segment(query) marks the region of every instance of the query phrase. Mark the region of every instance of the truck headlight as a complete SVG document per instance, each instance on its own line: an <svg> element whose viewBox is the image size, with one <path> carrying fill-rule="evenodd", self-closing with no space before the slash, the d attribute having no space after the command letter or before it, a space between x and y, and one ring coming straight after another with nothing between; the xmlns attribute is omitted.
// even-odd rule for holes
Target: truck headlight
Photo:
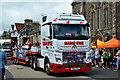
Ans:
<svg viewBox="0 0 120 80"><path fill-rule="evenodd" d="M61 63L61 61L62 63L61 58L56 58L56 62Z"/></svg>

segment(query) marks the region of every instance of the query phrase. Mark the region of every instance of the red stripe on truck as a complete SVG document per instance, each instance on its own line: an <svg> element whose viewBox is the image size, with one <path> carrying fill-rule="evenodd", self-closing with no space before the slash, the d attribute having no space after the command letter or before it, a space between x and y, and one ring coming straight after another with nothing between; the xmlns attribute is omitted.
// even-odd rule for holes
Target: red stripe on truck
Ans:
<svg viewBox="0 0 120 80"><path fill-rule="evenodd" d="M46 45L51 46L52 46L53 42L51 41L47 41L49 42L43 42L43 46L48 46Z"/></svg>
<svg viewBox="0 0 120 80"><path fill-rule="evenodd" d="M75 45L75 44L79 45L83 45L85 43L83 42L64 42L64 45Z"/></svg>

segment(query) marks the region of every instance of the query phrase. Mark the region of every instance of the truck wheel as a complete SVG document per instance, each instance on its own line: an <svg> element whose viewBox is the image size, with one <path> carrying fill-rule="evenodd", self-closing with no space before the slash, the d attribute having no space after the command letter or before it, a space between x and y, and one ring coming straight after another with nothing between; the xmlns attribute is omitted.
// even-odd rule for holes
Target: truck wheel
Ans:
<svg viewBox="0 0 120 80"><path fill-rule="evenodd" d="M26 65L29 66L30 66L30 60L29 56L26 56Z"/></svg>
<svg viewBox="0 0 120 80"><path fill-rule="evenodd" d="M50 72L50 64L48 59L45 63L45 70L47 74L48 75L52 75L54 73Z"/></svg>
<svg viewBox="0 0 120 80"><path fill-rule="evenodd" d="M32 56L30 56L29 59L29 64L32 68Z"/></svg>
<svg viewBox="0 0 120 80"><path fill-rule="evenodd" d="M34 57L32 63L32 67L36 72L37 68L37 61L36 57Z"/></svg>
<svg viewBox="0 0 120 80"><path fill-rule="evenodd" d="M83 74L84 74L84 71L81 71L78 73Z"/></svg>

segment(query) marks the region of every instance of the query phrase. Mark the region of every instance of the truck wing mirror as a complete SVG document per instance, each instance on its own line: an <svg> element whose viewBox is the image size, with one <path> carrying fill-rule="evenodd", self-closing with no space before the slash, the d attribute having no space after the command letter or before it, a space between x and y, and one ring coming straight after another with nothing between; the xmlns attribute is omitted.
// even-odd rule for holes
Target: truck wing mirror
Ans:
<svg viewBox="0 0 120 80"><path fill-rule="evenodd" d="M42 39L45 40L45 38Z"/></svg>
<svg viewBox="0 0 120 80"><path fill-rule="evenodd" d="M91 38L91 36L88 37Z"/></svg>

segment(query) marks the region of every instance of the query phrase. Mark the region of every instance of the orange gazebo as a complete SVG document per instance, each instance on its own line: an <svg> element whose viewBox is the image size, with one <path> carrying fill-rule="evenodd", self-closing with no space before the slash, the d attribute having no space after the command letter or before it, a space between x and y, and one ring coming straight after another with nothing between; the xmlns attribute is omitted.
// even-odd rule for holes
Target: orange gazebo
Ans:
<svg viewBox="0 0 120 80"><path fill-rule="evenodd" d="M113 59L114 57L114 48L116 47L120 47L120 41L114 38L112 38L112 39L102 44L97 46L97 48L113 48Z"/></svg>
<svg viewBox="0 0 120 80"><path fill-rule="evenodd" d="M112 38L112 39L102 44L97 46L97 48L111 48L120 47L120 41L114 38Z"/></svg>

